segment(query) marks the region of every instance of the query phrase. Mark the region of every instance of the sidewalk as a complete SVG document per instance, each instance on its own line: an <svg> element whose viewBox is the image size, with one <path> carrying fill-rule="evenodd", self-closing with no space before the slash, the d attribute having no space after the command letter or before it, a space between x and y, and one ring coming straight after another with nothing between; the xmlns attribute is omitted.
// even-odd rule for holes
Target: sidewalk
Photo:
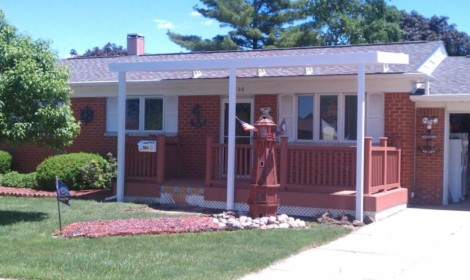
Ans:
<svg viewBox="0 0 470 280"><path fill-rule="evenodd" d="M310 249L292 257L284 260L262 271L245 276L242 280L261 279L349 279L470 279L470 263L468 255L470 251L470 210L463 211L460 207L448 207L455 210L442 210L409 208L384 220L369 225L342 238L318 248Z"/></svg>

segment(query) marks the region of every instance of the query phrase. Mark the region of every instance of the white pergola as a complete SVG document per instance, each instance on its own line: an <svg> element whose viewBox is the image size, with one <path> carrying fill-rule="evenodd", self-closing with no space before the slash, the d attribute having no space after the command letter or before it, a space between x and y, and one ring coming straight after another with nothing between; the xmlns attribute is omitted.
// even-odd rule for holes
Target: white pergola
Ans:
<svg viewBox="0 0 470 280"><path fill-rule="evenodd" d="M126 100L126 72L159 71L186 71L229 70L229 83L228 87L229 103L228 154L227 179L227 210L233 210L234 205L235 159L235 126L236 86L237 80L236 73L237 69L258 69L298 67L357 65L357 93L358 97L357 110L357 126L356 183L356 219L363 221L364 151L365 119L365 66L377 64L409 64L408 54L373 51L374 52L330 54L293 55L285 56L219 59L183 60L172 61L144 62L111 63L108 68L114 72L118 72L118 144L117 155L118 161L117 184L117 201L124 202L125 162L125 122Z"/></svg>

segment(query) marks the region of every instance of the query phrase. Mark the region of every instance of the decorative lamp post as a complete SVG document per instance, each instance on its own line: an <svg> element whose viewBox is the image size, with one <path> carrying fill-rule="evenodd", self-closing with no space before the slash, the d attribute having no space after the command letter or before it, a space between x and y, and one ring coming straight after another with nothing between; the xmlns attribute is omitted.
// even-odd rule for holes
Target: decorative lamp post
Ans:
<svg viewBox="0 0 470 280"><path fill-rule="evenodd" d="M277 193L279 186L277 178L275 154L274 145L276 141L276 132L277 126L271 119L269 115L263 115L254 125L255 137L254 135L255 145L255 156L250 188L250 194L248 202L249 208L249 213L252 218L263 217L276 216L279 203Z"/></svg>

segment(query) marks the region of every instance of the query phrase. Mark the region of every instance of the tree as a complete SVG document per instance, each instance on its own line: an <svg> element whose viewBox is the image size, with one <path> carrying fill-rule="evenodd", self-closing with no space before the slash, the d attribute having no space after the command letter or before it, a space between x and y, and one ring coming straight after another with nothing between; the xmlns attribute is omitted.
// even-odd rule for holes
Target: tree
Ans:
<svg viewBox="0 0 470 280"><path fill-rule="evenodd" d="M226 36L218 35L212 38L212 40L208 39L203 39L199 36L191 35L182 35L168 31L167 34L174 43L194 52L201 51L231 50L237 50L238 46L235 43L230 37L231 36Z"/></svg>
<svg viewBox="0 0 470 280"><path fill-rule="evenodd" d="M211 39L203 39L197 36L185 36L168 31L167 34L172 41L182 47L191 51L223 49L223 50L242 49L258 49L275 46L280 38L282 32L286 25L293 22L295 14L293 7L292 1L288 0L200 0L207 7L205 8L196 5L194 9L205 17L214 19L220 22L220 27L227 27L231 29L226 36L219 35Z"/></svg>
<svg viewBox="0 0 470 280"><path fill-rule="evenodd" d="M71 144L80 131L80 126L74 119L70 103L71 89L68 84L68 73L65 68L57 66L54 54L50 51L48 43L41 40L33 41L30 37L19 34L14 26L8 24L2 11L0 9L0 141L17 144L26 143L33 143L58 149Z"/></svg>
<svg viewBox="0 0 470 280"><path fill-rule="evenodd" d="M440 40L444 41L448 54L452 56L470 55L470 36L464 32L459 32L454 24L449 24L448 21L449 18L444 16L439 17L437 16L432 16L431 18L427 18L414 11L409 13L405 11L401 11L401 17L400 26L404 33L402 39L405 41L416 41L420 40L425 41Z"/></svg>
<svg viewBox="0 0 470 280"><path fill-rule="evenodd" d="M108 43L103 46L102 48L96 47L87 50L83 55L79 55L75 49L70 50L70 55L76 57L100 57L121 56L126 56L127 54L127 50L121 46L119 46L113 43L108 42Z"/></svg>
<svg viewBox="0 0 470 280"><path fill-rule="evenodd" d="M394 42L399 40L401 33L399 24L400 14L396 8L388 6L384 0L368 0L364 1L356 0L304 0L304 9L303 14L305 21L302 26L318 31L321 45L339 45L354 44L375 43Z"/></svg>

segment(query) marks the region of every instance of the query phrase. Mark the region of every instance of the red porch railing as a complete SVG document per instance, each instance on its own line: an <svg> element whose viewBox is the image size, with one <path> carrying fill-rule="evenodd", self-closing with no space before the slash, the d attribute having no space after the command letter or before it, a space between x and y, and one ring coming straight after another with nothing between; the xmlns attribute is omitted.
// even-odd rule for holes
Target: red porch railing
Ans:
<svg viewBox="0 0 470 280"><path fill-rule="evenodd" d="M380 138L380 146L372 146L372 138L366 136L364 149L365 151L365 158L364 167L365 171L364 178L364 194L371 194L399 187L400 186L401 154L401 150L397 148L387 146L387 138Z"/></svg>
<svg viewBox="0 0 470 280"><path fill-rule="evenodd" d="M161 135L156 137L157 143L157 152L138 152L137 142L143 138L136 139L132 138L128 138L126 142L125 152L126 154L125 173L125 177L129 179L133 178L148 179L156 180L157 183L162 183L164 180L164 170L165 148L165 136Z"/></svg>
<svg viewBox="0 0 470 280"><path fill-rule="evenodd" d="M276 153L278 165L279 182L282 188L290 190L311 192L318 191L324 191L355 190L356 164L356 147L332 147L305 145L288 145L287 138L282 137L281 144L276 147ZM381 143L379 147L372 146L371 138L366 138L365 147L365 175L364 194L370 194L399 187L400 183L400 150L393 147L387 147L385 138L381 139ZM210 186L223 183L226 179L227 155L227 145L214 143L213 137L207 137L206 168L206 186ZM253 149L252 145L236 145L235 158L235 174L238 181L243 180L247 181L250 179Z"/></svg>
<svg viewBox="0 0 470 280"><path fill-rule="evenodd" d="M206 154L206 178L212 178L211 181L220 181L226 179L228 152L228 144L218 144L214 143L214 138L208 135L207 140L207 146L208 150ZM235 175L237 179L248 180L250 179L253 155L253 146L248 144L240 144L236 145L235 160Z"/></svg>

